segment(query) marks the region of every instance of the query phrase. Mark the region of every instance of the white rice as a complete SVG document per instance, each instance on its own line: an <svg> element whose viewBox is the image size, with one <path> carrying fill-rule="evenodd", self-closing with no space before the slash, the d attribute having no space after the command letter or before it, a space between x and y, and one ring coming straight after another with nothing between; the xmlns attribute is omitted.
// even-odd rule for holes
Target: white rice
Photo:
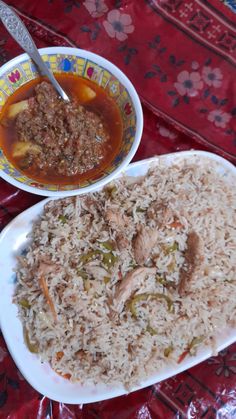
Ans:
<svg viewBox="0 0 236 419"><path fill-rule="evenodd" d="M169 362L177 362L186 350L193 355L200 344L211 344L217 331L222 331L229 326L235 327L236 302L236 279L235 275L236 257L236 198L235 185L219 173L218 165L203 157L197 164L186 161L167 169L160 164L152 168L147 175L136 183L125 177L101 191L87 196L51 201L46 205L42 216L34 225L31 244L25 256L20 257L17 273L18 282L14 300L19 305L19 314L30 341L42 360L49 361L53 369L62 375L69 374L71 379L86 382L122 383L129 387L157 371ZM158 228L158 239L145 266L156 266L156 274L146 276L132 294L120 313L116 311L115 297L117 290L126 274L134 269L133 240L140 225L147 226L151 229ZM181 269L185 261L186 239L192 230L203 240L205 261L189 286L187 294L181 298L178 291ZM129 222L123 233L130 243L121 252L116 246L117 230L109 225L104 215L109 208L129 217ZM157 225L155 219L147 218L147 211L154 200L166 203L173 215L166 225ZM56 322L39 282L40 276L46 281L57 315ZM112 241L113 266L109 269L102 261L104 254L111 252L100 243ZM93 269L95 264L108 270L107 278L89 273L84 279L84 271ZM130 307L130 302L137 294L150 294L135 304L136 317ZM173 302L173 310L169 310L165 299L150 297L157 293L167 295ZM86 262L83 256L94 250L100 250ZM176 219L183 225L180 229L168 226ZM178 245L174 251L168 250L174 243ZM167 282L167 286L160 283L160 277Z"/></svg>

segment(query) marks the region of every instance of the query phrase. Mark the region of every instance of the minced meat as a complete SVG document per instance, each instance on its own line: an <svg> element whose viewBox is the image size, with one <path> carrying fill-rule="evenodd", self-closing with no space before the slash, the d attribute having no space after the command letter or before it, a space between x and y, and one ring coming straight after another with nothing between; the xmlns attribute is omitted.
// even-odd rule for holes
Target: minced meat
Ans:
<svg viewBox="0 0 236 419"><path fill-rule="evenodd" d="M29 100L30 105L28 109L23 111L17 116L16 123L17 136L20 141L31 142L38 145L42 151L36 155L30 157L32 161L42 170L54 169L55 168L58 174L69 176L80 174L96 167L104 156L104 148L105 144L109 138L109 135L102 120L102 117L80 105L74 101L66 102L60 99L52 86L47 82L43 81L35 87L35 96Z"/></svg>

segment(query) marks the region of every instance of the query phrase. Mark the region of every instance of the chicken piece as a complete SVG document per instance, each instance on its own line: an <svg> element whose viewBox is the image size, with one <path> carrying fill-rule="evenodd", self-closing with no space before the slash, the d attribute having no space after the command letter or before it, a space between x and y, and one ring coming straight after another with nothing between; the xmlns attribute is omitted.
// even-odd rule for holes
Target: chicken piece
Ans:
<svg viewBox="0 0 236 419"><path fill-rule="evenodd" d="M121 230L125 228L128 224L129 222L129 218L126 216L122 214L116 209L108 209L105 213L105 218L108 223L110 226L111 227L116 230Z"/></svg>
<svg viewBox="0 0 236 419"><path fill-rule="evenodd" d="M157 230L153 230L149 228L141 226L141 227L135 238L134 237L133 246L135 259L138 265L142 265L146 262L150 255L153 248L154 247L158 237L158 232Z"/></svg>
<svg viewBox="0 0 236 419"><path fill-rule="evenodd" d="M55 274L59 272L61 268L61 266L57 264L53 263L40 262L39 265L37 272L40 277L42 276L46 276L51 273Z"/></svg>
<svg viewBox="0 0 236 419"><path fill-rule="evenodd" d="M81 206L83 210L83 212L88 213L93 216L96 215L98 208L98 203L94 198L89 196L86 196L81 199Z"/></svg>
<svg viewBox="0 0 236 419"><path fill-rule="evenodd" d="M125 248L126 250L129 245L129 241L127 237L122 233L117 233L116 238L116 243L119 250L120 251L124 250Z"/></svg>
<svg viewBox="0 0 236 419"><path fill-rule="evenodd" d="M123 308L125 303L130 297L140 286L140 285L147 275L154 275L156 272L156 268L153 268L139 267L126 274L126 275L120 283L116 291L113 303L116 312L121 312Z"/></svg>
<svg viewBox="0 0 236 419"><path fill-rule="evenodd" d="M147 215L149 219L152 219L156 221L159 227L160 227L166 224L173 215L173 214L172 210L168 207L167 203L162 202L157 200L156 200L152 202L147 211Z"/></svg>
<svg viewBox="0 0 236 419"><path fill-rule="evenodd" d="M104 268L97 265L89 264L87 264L85 268L87 273L91 275L97 280L101 281L105 279L104 278L109 276L108 272Z"/></svg>
<svg viewBox="0 0 236 419"><path fill-rule="evenodd" d="M204 261L204 245L202 240L195 231L193 231L188 234L187 243L187 247L184 254L185 260L184 266L180 271L180 278L178 290L181 297L187 294L189 289L189 286L199 272L201 268Z"/></svg>

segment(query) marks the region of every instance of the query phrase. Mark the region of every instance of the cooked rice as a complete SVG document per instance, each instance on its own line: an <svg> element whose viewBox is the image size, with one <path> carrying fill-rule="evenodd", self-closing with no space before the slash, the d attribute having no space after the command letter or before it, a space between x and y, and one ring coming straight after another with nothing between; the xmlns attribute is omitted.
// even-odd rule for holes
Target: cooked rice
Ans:
<svg viewBox="0 0 236 419"><path fill-rule="evenodd" d="M236 258L236 202L235 183L220 174L219 165L206 158L198 159L182 160L168 169L162 162L153 166L147 175L136 182L124 176L99 192L84 196L51 201L45 205L43 214L34 225L31 243L26 255L20 257L17 273L18 282L14 300L18 305L20 317L30 341L42 360L49 361L53 369L60 374L82 382L122 383L129 388L146 377L155 373L168 363L176 363L186 350L192 356L201 344L212 344L217 331L221 332L228 326L235 327L236 306L235 302L236 280L235 274ZM149 232L158 229L158 237L145 263L145 267L156 267L155 272L139 278L125 301L119 308L119 288L126 274L137 268L134 255L134 242L140 226L149 226ZM192 230L198 235L204 246L201 262L188 282L184 295L180 296L179 289L182 274L187 270L186 254L187 240ZM56 312L55 316L42 291L42 278L46 283ZM108 221L109 211L125 220L123 227L118 228L116 224ZM172 300L173 306L163 297L152 297L156 293L166 295ZM150 211L154 202L159 202L154 212ZM146 294L141 299L136 297L140 294ZM164 215L163 208L169 210Z"/></svg>

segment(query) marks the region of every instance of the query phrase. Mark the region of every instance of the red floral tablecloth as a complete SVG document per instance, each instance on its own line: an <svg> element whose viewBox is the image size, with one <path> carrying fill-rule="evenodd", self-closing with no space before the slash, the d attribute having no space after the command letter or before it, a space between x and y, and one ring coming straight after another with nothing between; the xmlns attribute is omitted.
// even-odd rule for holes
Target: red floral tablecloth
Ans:
<svg viewBox="0 0 236 419"><path fill-rule="evenodd" d="M236 16L233 12L236 8L234 1L227 0L228 8L218 0L44 0L37 1L23 0L7 0L8 4L14 7L24 21L39 47L64 45L88 49L109 59L121 68L133 82L141 98L144 112L144 133L135 160L159 154L188 149L206 149L220 154L236 163ZM27 384L17 369L8 352L2 336L0 334L0 418L18 419L65 418L139 419L162 418L236 418L236 343L214 357L192 369L148 388L119 398L82 406L65 405L51 401L39 394ZM0 227L4 227L13 217L26 208L39 201L40 197L23 192L0 180ZM0 24L0 65L22 52Z"/></svg>

